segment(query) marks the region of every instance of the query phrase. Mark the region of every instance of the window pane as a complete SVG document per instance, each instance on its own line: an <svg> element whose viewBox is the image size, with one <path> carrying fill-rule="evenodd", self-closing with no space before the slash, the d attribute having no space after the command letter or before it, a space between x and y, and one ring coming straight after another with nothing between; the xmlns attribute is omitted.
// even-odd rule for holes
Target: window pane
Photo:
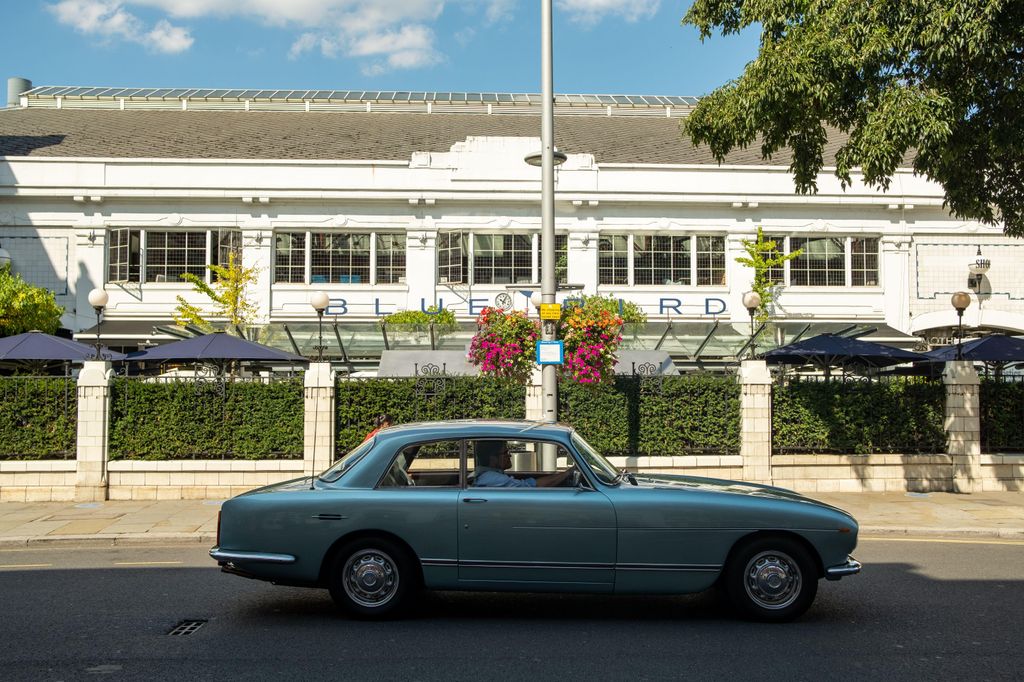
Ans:
<svg viewBox="0 0 1024 682"><path fill-rule="evenodd" d="M460 483L460 442L456 440L448 440L412 445L405 448L396 456L391 468L382 481L380 487L409 487L413 488L434 487L458 487Z"/></svg>
<svg viewBox="0 0 1024 682"><path fill-rule="evenodd" d="M528 234L475 234L474 239L473 284L497 284L528 283L532 281L532 237Z"/></svg>
<svg viewBox="0 0 1024 682"><path fill-rule="evenodd" d="M559 484L565 481L567 470L574 465L574 460L565 448L558 445L526 440L481 439L467 442L467 468L473 470L468 485L476 487L519 488L527 489ZM554 468L545 469L544 460L549 451L554 455Z"/></svg>
<svg viewBox="0 0 1024 682"><path fill-rule="evenodd" d="M802 249L802 254L790 262L790 283L794 286L845 286L845 237L827 237L817 238L793 237L790 241L792 251Z"/></svg>
<svg viewBox="0 0 1024 682"><path fill-rule="evenodd" d="M206 247L206 232L160 231L147 231L146 262L146 282L181 282L181 275L188 273L205 279L207 258Z"/></svg>
<svg viewBox="0 0 1024 682"><path fill-rule="evenodd" d="M313 233L311 237L310 255L311 259L311 283L323 283L332 282L352 284L370 284L370 234Z"/></svg>
<svg viewBox="0 0 1024 682"><path fill-rule="evenodd" d="M274 282L280 282L303 283L305 279L305 246L306 236L304 232L286 232L275 234L275 253Z"/></svg>
<svg viewBox="0 0 1024 682"><path fill-rule="evenodd" d="M233 257L236 266L241 266L242 248L242 238L241 231L231 229L217 230L214 234L213 264L219 265L223 267L228 267L232 257Z"/></svg>
<svg viewBox="0 0 1024 682"><path fill-rule="evenodd" d="M698 286L722 286L726 284L725 277L725 238L721 236L698 236L696 244L696 273Z"/></svg>
<svg viewBox="0 0 1024 682"><path fill-rule="evenodd" d="M568 269L567 265L568 257L568 235L564 234L555 234L555 258L556 284L563 284L568 283ZM543 267L541 255L543 252L543 237L541 234L538 239L538 277L543 278Z"/></svg>
<svg viewBox="0 0 1024 682"><path fill-rule="evenodd" d="M851 282L853 286L878 286L879 282L878 273L878 258L879 242L878 238L851 238Z"/></svg>
<svg viewBox="0 0 1024 682"><path fill-rule="evenodd" d="M462 232L443 232L438 234L437 239L438 265L438 282L442 284L460 284L465 283L468 272L468 256L465 238Z"/></svg>
<svg viewBox="0 0 1024 682"><path fill-rule="evenodd" d="M628 284L628 244L626 235L607 235L599 238L599 255L598 259L599 275L599 284L606 284L621 285Z"/></svg>
<svg viewBox="0 0 1024 682"><path fill-rule="evenodd" d="M107 235L108 270L107 280L111 282L139 282L141 257L140 248L140 231L125 228L110 230Z"/></svg>
<svg viewBox="0 0 1024 682"><path fill-rule="evenodd" d="M377 233L376 238L376 273L377 283L388 284L405 282L406 270L406 238L404 233L387 233L383 234Z"/></svg>
<svg viewBox="0 0 1024 682"><path fill-rule="evenodd" d="M690 285L690 236L669 236L635 235L633 239L634 249L634 284L657 285Z"/></svg>

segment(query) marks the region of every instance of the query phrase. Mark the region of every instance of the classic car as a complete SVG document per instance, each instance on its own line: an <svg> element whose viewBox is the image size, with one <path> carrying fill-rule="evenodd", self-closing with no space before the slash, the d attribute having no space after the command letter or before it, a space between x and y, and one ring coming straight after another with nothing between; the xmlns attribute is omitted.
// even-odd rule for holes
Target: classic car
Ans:
<svg viewBox="0 0 1024 682"><path fill-rule="evenodd" d="M725 480L619 471L569 426L531 422L473 420L407 424L384 429L339 459L322 474L263 487L225 501L220 512L217 543L209 552L225 572L280 584L327 588L339 607L359 617L388 617L400 613L419 589L494 591L683 594L719 586L741 615L763 621L791 620L809 609L821 579L833 580L860 572L861 565L850 556L856 545L858 524L848 513L783 488Z"/></svg>

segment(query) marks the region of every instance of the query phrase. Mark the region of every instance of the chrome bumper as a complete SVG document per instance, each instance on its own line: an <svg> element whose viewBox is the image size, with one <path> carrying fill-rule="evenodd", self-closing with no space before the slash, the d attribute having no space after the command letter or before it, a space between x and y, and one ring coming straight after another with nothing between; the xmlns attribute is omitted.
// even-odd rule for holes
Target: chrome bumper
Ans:
<svg viewBox="0 0 1024 682"><path fill-rule="evenodd" d="M282 564L288 564L295 563L296 559L294 555L253 552L222 550L218 547L214 547L209 551L210 556L222 564L237 561Z"/></svg>
<svg viewBox="0 0 1024 682"><path fill-rule="evenodd" d="M861 571L862 565L850 555L845 563L827 568L825 572L826 579L834 581L840 579L845 576L857 574Z"/></svg>

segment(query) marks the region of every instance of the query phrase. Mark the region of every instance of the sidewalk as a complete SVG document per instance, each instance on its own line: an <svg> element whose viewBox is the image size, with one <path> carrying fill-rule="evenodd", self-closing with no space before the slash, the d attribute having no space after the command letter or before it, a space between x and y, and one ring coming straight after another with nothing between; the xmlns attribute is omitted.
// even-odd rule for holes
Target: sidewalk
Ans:
<svg viewBox="0 0 1024 682"><path fill-rule="evenodd" d="M216 536L216 526L220 500L175 500L171 501L115 501L80 503L0 503L0 548L48 543L155 544L187 542L214 545ZM852 493L811 495L817 499L847 510L859 521L861 536L886 535L957 537L986 537L1024 540L1024 492L958 494L948 493Z"/></svg>

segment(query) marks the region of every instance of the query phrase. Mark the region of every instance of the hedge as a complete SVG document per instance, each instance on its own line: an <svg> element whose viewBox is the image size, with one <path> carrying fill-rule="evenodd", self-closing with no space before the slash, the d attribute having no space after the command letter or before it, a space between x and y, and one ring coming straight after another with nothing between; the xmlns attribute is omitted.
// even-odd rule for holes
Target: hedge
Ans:
<svg viewBox="0 0 1024 682"><path fill-rule="evenodd" d="M201 381L146 382L138 379L115 379L112 385L110 459L174 460L185 459L265 459L270 458L301 459L303 455L303 384L301 379L267 383L257 382Z"/></svg>
<svg viewBox="0 0 1024 682"><path fill-rule="evenodd" d="M944 410L945 388L940 382L906 378L883 382L799 381L775 386L773 391L772 446L774 453L849 453L860 454L883 453L940 453L946 451L946 436L944 430Z"/></svg>
<svg viewBox="0 0 1024 682"><path fill-rule="evenodd" d="M982 380L980 387L981 448L983 452L1003 452L1007 451L1024 452L1024 383L1011 383Z"/></svg>
<svg viewBox="0 0 1024 682"><path fill-rule="evenodd" d="M0 377L0 460L74 459L76 455L77 406L77 387L73 380L60 377Z"/></svg>

